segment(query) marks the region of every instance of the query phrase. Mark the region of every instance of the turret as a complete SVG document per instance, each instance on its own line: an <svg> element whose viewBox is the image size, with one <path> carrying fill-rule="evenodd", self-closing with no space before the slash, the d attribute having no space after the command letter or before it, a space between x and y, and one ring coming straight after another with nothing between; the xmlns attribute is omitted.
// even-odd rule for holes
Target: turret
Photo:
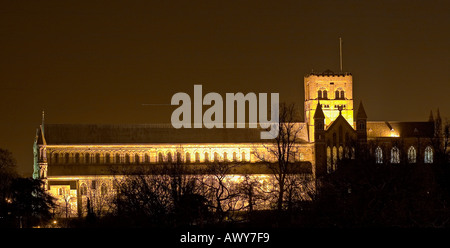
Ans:
<svg viewBox="0 0 450 248"><path fill-rule="evenodd" d="M364 159L365 156L367 156L366 147L367 149L367 116L362 102L361 100L356 116L356 123L357 143L356 156L360 158L360 159Z"/></svg>
<svg viewBox="0 0 450 248"><path fill-rule="evenodd" d="M322 109L320 102L318 102L316 110L314 116L314 132L315 144L314 142L315 150L315 172L316 178L326 174L327 170L326 144L325 143L325 116Z"/></svg>
<svg viewBox="0 0 450 248"><path fill-rule="evenodd" d="M314 120L314 134L315 142L324 142L325 136L324 138L324 133L325 129L324 128L325 120L325 116L322 109L322 106L319 101L313 118Z"/></svg>
<svg viewBox="0 0 450 248"><path fill-rule="evenodd" d="M356 129L357 133L358 141L363 142L367 142L367 116L361 100L357 113L356 118Z"/></svg>

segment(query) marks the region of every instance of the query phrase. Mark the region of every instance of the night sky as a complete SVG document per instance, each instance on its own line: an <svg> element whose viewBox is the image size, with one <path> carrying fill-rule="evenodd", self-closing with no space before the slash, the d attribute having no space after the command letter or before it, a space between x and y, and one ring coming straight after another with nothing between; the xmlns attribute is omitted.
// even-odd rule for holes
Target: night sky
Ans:
<svg viewBox="0 0 450 248"><path fill-rule="evenodd" d="M223 95L227 92L279 92L281 101L294 102L303 108L303 76L312 71L321 72L327 69L339 72L339 36L343 39L343 68L353 74L355 107L363 100L369 120L426 121L430 111L439 108L442 118L450 117L449 93L450 89L450 1L206 1L12 1L0 0L0 147L10 150L17 160L19 172L26 176L32 176L32 146L36 129L41 121L41 111L45 110L46 123L169 123L171 114L175 107L168 105L173 94L184 91L193 97L193 84L203 83L203 92L217 92Z"/></svg>

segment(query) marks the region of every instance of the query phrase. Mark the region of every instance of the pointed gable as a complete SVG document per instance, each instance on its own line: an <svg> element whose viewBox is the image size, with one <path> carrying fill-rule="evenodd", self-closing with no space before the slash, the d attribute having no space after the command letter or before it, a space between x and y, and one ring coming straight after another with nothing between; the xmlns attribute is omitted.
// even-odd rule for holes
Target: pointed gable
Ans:
<svg viewBox="0 0 450 248"><path fill-rule="evenodd" d="M347 120L341 115L340 115L328 126L327 131L335 128L335 126L337 126L342 123L342 125L346 127L348 129L350 129L354 131L353 126L349 124Z"/></svg>

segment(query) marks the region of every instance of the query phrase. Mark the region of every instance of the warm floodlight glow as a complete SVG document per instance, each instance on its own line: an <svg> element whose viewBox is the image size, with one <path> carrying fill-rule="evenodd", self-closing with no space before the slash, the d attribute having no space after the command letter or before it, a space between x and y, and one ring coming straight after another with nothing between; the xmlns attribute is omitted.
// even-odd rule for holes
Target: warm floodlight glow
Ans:
<svg viewBox="0 0 450 248"><path fill-rule="evenodd" d="M390 136L393 137L399 137L399 134L395 132L395 131L393 128L390 130L391 132Z"/></svg>

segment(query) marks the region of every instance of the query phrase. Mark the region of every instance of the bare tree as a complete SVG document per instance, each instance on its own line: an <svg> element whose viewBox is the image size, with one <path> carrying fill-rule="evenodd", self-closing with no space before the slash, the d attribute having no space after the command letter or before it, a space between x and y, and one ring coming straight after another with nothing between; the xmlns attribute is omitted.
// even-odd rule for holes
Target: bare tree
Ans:
<svg viewBox="0 0 450 248"><path fill-rule="evenodd" d="M11 152L5 149L0 149L0 216L0 220L4 220L7 216L9 211L9 207L11 200L11 185L14 179L17 178L16 166L16 162L13 157Z"/></svg>
<svg viewBox="0 0 450 248"><path fill-rule="evenodd" d="M259 152L254 153L259 160L263 161L271 172L275 179L277 188L275 187L277 195L276 200L276 207L280 212L283 208L283 204L285 197L286 190L291 186L287 185L292 182L288 177L298 172L296 170L294 165L295 161L295 154L297 151L297 146L299 142L299 138L301 127L298 123L296 107L295 104L291 104L281 103L279 111L279 121L278 125L279 129L279 133L272 143L264 145L265 150L269 155L269 159L263 154ZM275 158L276 162L270 161L270 157Z"/></svg>
<svg viewBox="0 0 450 248"><path fill-rule="evenodd" d="M227 218L232 218L234 213L243 207L239 203L239 192L237 183L230 180L230 175L231 169L236 166L233 164L214 161L206 165L206 167L203 172L202 185L204 193L209 202L208 206L214 210L217 219L220 223Z"/></svg>
<svg viewBox="0 0 450 248"><path fill-rule="evenodd" d="M158 224L159 225L189 225L193 223L198 223L205 213L205 201L198 188L199 180L196 170L192 169L192 165L183 162L183 153L181 146L175 152L175 156L171 156L157 164L135 166L135 170L115 172L125 176L117 180L116 186L117 192L115 203L118 215L125 215L137 219L147 219L148 221L144 225Z"/></svg>

